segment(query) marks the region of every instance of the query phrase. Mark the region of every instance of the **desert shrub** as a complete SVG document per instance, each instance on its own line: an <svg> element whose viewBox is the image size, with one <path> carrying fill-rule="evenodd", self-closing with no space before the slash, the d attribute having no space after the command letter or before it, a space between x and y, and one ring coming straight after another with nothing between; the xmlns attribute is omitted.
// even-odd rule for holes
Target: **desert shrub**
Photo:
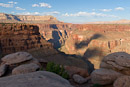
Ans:
<svg viewBox="0 0 130 87"><path fill-rule="evenodd" d="M94 84L93 87L104 87L102 85L98 84Z"/></svg>
<svg viewBox="0 0 130 87"><path fill-rule="evenodd" d="M46 71L52 72L57 74L66 79L69 79L69 75L68 74L65 70L63 66L61 66L58 64L56 64L52 62L48 62L46 69Z"/></svg>

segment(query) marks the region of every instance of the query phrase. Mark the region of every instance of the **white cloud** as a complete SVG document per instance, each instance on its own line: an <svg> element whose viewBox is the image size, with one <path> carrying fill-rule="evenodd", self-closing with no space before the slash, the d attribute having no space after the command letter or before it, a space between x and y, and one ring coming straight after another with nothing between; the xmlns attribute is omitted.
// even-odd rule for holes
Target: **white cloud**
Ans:
<svg viewBox="0 0 130 87"><path fill-rule="evenodd" d="M1 8L2 7L11 8L15 5L13 4L17 4L17 2L10 1L6 4L4 3L0 3Z"/></svg>
<svg viewBox="0 0 130 87"><path fill-rule="evenodd" d="M13 4L17 4L17 2L10 1L7 3Z"/></svg>
<svg viewBox="0 0 130 87"><path fill-rule="evenodd" d="M32 7L44 7L51 8L52 6L50 4L46 3L42 2L44 3L34 4L33 3Z"/></svg>
<svg viewBox="0 0 130 87"><path fill-rule="evenodd" d="M67 13L61 15L64 16L68 17L71 16Z"/></svg>
<svg viewBox="0 0 130 87"><path fill-rule="evenodd" d="M22 15L56 15L61 13L57 11L52 11L54 12L46 12L42 13L36 12L29 12L17 13L15 14Z"/></svg>
<svg viewBox="0 0 130 87"><path fill-rule="evenodd" d="M37 4L33 4L32 7L39 7L39 5Z"/></svg>
<svg viewBox="0 0 130 87"><path fill-rule="evenodd" d="M25 12L21 13L17 13L15 14L22 15L37 15L41 13L37 12L31 12L33 13L29 12Z"/></svg>
<svg viewBox="0 0 130 87"><path fill-rule="evenodd" d="M100 9L100 11L107 12L109 12L113 10L111 9Z"/></svg>
<svg viewBox="0 0 130 87"><path fill-rule="evenodd" d="M38 15L41 13L37 12L35 12L31 14Z"/></svg>
<svg viewBox="0 0 130 87"><path fill-rule="evenodd" d="M89 16L102 17L116 17L118 16L105 14L101 13L91 12L90 13L86 12L77 12L79 13L71 14L66 13L61 16L65 16L69 17L67 16L76 17L85 16L89 17Z"/></svg>
<svg viewBox="0 0 130 87"><path fill-rule="evenodd" d="M8 8L13 7L13 4L8 4L0 3L1 8L2 7L4 7Z"/></svg>
<svg viewBox="0 0 130 87"><path fill-rule="evenodd" d="M14 14L16 12L13 11L10 13Z"/></svg>
<svg viewBox="0 0 130 87"><path fill-rule="evenodd" d="M118 7L114 9L116 10L120 10L121 11L126 10L122 7Z"/></svg>
<svg viewBox="0 0 130 87"><path fill-rule="evenodd" d="M19 7L15 7L16 10L26 10L26 9Z"/></svg>
<svg viewBox="0 0 130 87"><path fill-rule="evenodd" d="M47 12L41 13L44 15L56 15L61 13L57 11L52 11L54 12Z"/></svg>
<svg viewBox="0 0 130 87"><path fill-rule="evenodd" d="M40 7L45 7L50 8L53 7L49 4L45 3L39 3L40 5Z"/></svg>
<svg viewBox="0 0 130 87"><path fill-rule="evenodd" d="M96 11L96 9L92 9L92 11Z"/></svg>

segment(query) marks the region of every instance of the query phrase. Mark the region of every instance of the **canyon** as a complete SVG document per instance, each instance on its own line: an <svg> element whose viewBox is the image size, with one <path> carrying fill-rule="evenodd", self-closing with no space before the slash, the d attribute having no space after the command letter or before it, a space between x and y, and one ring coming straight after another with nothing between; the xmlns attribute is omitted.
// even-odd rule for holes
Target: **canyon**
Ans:
<svg viewBox="0 0 130 87"><path fill-rule="evenodd" d="M36 52L32 50L33 49L38 52L41 48L49 52L44 51L42 56L47 56L45 57L52 55L57 54L61 54L58 52L62 52L66 55L72 55L79 58L79 59L88 60L93 64L95 68L99 68L100 63L103 57L111 53L118 52L125 52L130 53L130 48L128 48L130 45L130 36L129 38L130 32L130 25L128 24L76 24L59 22L55 17L51 16L25 16L13 15L1 13L0 16L0 21L6 21L5 23L1 22L0 27L0 43L1 45L0 50L2 54L7 54L19 51L27 51ZM31 24L28 24L28 21L32 21ZM14 22L15 23L11 23L7 20ZM15 22L19 20L20 21L19 23ZM38 55L34 55L37 56L42 55L40 54ZM45 21L43 22L38 22L40 21ZM49 22L47 21L51 21L51 23Z"/></svg>
<svg viewBox="0 0 130 87"><path fill-rule="evenodd" d="M130 45L130 36L129 38L130 32L130 25L126 24L77 24L66 23L62 24L40 24L38 25L40 30L41 35L47 40L52 43L53 43L55 48L60 50L61 51L66 53L67 54L71 54L79 56L89 60L95 65L95 68L99 68L100 61L101 61L103 57L111 53L118 52L125 52L129 53L130 51L130 49L128 48Z"/></svg>
<svg viewBox="0 0 130 87"><path fill-rule="evenodd" d="M0 26L0 56L3 57L3 56L8 54L17 52L22 51L29 52L31 54L40 61L42 62L47 61L54 62L59 64L68 65L76 66L82 68L89 68L87 64L81 59L74 56L68 55L67 55L64 53L59 51L53 47L54 45L45 39L46 38L39 33L40 29L38 25L34 24L23 24L19 23L14 24L10 23L9 24L5 23L6 24L1 23ZM81 63L83 64L80 66L77 65Z"/></svg>

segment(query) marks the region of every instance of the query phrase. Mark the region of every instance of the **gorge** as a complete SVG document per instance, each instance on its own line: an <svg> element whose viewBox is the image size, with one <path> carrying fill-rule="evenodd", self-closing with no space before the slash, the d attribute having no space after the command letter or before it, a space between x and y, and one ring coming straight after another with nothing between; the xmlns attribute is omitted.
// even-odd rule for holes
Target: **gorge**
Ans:
<svg viewBox="0 0 130 87"><path fill-rule="evenodd" d="M18 17L21 22L26 21L30 21L28 20L35 22L35 24L33 23L29 24L25 24L21 23L21 24L13 22L15 23L13 24L3 24L5 23L0 24L0 29L1 29L0 33L1 49L2 53L11 53L23 50L27 50L29 49L39 47L37 48L43 47L48 48L46 47L54 48L67 54L75 55L79 57L82 57L89 60L90 61L95 65L95 68L99 68L100 61L101 61L103 57L111 53L117 52L121 51L129 53L130 51L129 47L130 43L130 37L129 39L130 31L130 25L128 24L82 24L62 23L57 21L56 18L50 16L46 17L42 16L18 16L7 14L1 13L0 21L1 20L8 22L13 20ZM54 20L58 22L56 23L52 21L54 23L48 23L48 19L49 20ZM37 21L42 21L46 21L46 23L40 23ZM22 17L26 18L27 19L22 19Z"/></svg>
<svg viewBox="0 0 130 87"><path fill-rule="evenodd" d="M129 39L130 31L130 25L126 24L80 24L69 24L65 23L63 24L39 24L40 32L46 40L53 43L55 48L60 50L61 51L66 53L67 54L75 54L79 56L81 56L97 64L101 64L98 62L102 59L100 59L108 54L121 51L129 53L130 49L128 48L130 44L130 37ZM95 64L95 68L97 68L100 66L96 65Z"/></svg>
<svg viewBox="0 0 130 87"><path fill-rule="evenodd" d="M92 72L94 73L93 75L94 80L92 81L97 80L96 76L100 75L105 76L106 73L102 73L105 69L109 71L107 68L111 67L109 68L116 71L113 72L116 73L120 71L120 70L115 70L115 69L119 68L120 69L127 69L125 73L127 75L126 73L129 68L129 64L128 65L123 63L123 62L118 60L118 58L121 59L123 54L124 61L128 59L125 57L129 57L130 52L130 36L129 38L130 32L130 24L78 24L66 23L58 21L55 17L51 16L22 16L1 13L0 16L0 49L1 59L4 55L6 60L6 57L8 61L8 54L14 56L10 58L16 58L23 54L24 51L29 53L31 54L24 53L27 58L30 57L27 55L31 55L33 56L31 60L25 62L29 62L33 63L37 62L35 60L39 61L42 66L42 64L44 65L49 62L55 62L53 63L64 65L65 69L69 71L70 76L76 76L70 78L81 78L77 76L77 74L83 77L89 77ZM116 61L118 63L122 62L121 63L125 65L125 68L124 67L124 66L119 64L119 65L112 61ZM1 65L6 63L5 62L5 61L1 60ZM22 62L24 66L26 66L22 61L20 64L14 66L16 66L21 65ZM99 81L101 78L101 83L103 79L103 78L98 77ZM113 68L108 65L112 65L112 63L115 68ZM8 66L12 69L12 64ZM94 69L99 69L99 71L97 70L93 72ZM110 58L112 60L110 60L106 58ZM41 72L37 72L41 74L43 73ZM119 74L120 77L123 74ZM129 62L129 58L127 62L129 63ZM113 79L114 83L115 79ZM110 83L105 82L108 84ZM118 53L115 52L120 52ZM30 67L31 63L29 66ZM105 65L102 64L107 64ZM129 71L128 74L129 76Z"/></svg>

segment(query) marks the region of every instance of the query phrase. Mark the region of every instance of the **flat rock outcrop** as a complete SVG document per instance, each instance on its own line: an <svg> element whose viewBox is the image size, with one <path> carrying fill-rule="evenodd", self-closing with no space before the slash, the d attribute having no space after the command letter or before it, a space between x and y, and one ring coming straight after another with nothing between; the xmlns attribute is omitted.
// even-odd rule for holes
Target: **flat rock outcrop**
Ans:
<svg viewBox="0 0 130 87"><path fill-rule="evenodd" d="M32 58L34 57L30 54L26 52L18 52L14 53L7 55L1 59L3 63L7 64L8 65L16 64L20 63L34 59Z"/></svg>
<svg viewBox="0 0 130 87"><path fill-rule="evenodd" d="M7 77L0 78L0 86L3 87L74 87L72 86L71 86L69 82L61 77L53 73L44 71L39 71L37 72L29 73L27 74L15 75Z"/></svg>

